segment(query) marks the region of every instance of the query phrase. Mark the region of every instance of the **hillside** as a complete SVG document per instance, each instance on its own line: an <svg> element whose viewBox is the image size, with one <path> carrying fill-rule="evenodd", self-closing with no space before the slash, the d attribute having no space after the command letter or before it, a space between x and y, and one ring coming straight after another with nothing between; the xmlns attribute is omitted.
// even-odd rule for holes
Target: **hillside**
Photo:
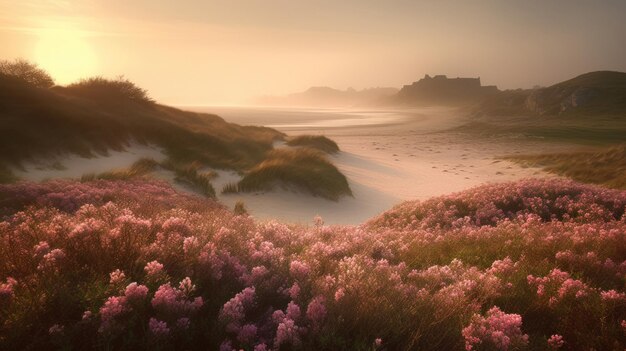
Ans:
<svg viewBox="0 0 626 351"><path fill-rule="evenodd" d="M111 150L123 150L132 142L154 145L163 149L168 159L162 166L194 180L199 180L197 173L200 167L228 169L244 172L263 162L273 149L274 141L283 139L284 135L274 129L228 123L216 115L184 111L157 103L151 100L143 90L126 80L110 80L94 78L64 87L38 87L14 76L0 75L0 173L0 181L14 181L11 169L20 168L25 161L59 157L71 153L89 157L104 155ZM303 173L332 182L312 166L307 169L299 169ZM337 170L326 158L320 158L320 162L331 169ZM345 185L345 177L337 171ZM342 192L350 193L348 187ZM315 186L307 183L307 188Z"/></svg>
<svg viewBox="0 0 626 351"><path fill-rule="evenodd" d="M521 90L505 91L490 97L475 107L474 114L493 116L500 115L534 115L538 116L555 115L622 115L626 113L626 72L597 71L584 74L563 82L548 87L529 90Z"/></svg>
<svg viewBox="0 0 626 351"><path fill-rule="evenodd" d="M284 96L266 96L258 99L256 102L262 105L279 106L310 106L333 107L345 107L374 105L398 92L397 88L391 88L381 87L358 90L351 88L344 90L340 90L328 87L312 87L303 92L295 93Z"/></svg>

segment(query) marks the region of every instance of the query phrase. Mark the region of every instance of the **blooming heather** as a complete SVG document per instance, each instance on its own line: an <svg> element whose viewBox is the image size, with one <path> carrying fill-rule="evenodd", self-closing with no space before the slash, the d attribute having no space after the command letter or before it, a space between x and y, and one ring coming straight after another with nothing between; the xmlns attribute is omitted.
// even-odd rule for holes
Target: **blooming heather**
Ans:
<svg viewBox="0 0 626 351"><path fill-rule="evenodd" d="M560 180L534 180L488 185L446 196L404 203L359 226L327 226L320 217L310 226L256 221L250 216L239 216L213 201L176 193L166 182L122 181L19 183L0 187L0 349L98 348L102 345L115 349L215 349L231 350L332 349L507 350L533 348L626 349L626 192Z"/></svg>

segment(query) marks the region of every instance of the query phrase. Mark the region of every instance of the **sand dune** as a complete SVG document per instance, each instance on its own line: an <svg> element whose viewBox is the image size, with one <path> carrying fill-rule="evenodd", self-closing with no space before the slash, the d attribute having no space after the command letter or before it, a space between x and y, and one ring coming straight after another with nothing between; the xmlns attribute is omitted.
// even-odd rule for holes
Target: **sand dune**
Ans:
<svg viewBox="0 0 626 351"><path fill-rule="evenodd" d="M221 114L228 121L238 123L254 121L258 124L272 126L290 135L307 134L323 134L335 140L342 151L332 157L334 163L347 176L354 195L335 202L289 189L276 189L270 192L227 194L220 193L225 184L239 181L240 175L233 171L217 170L218 176L213 182L219 201L232 208L239 199L244 202L252 216L265 220L274 219L295 223L309 223L319 214L327 224L359 224L405 200L422 199L463 190L483 183L507 181L528 177L550 176L536 169L521 167L513 163L497 159L501 155L519 153L539 146L526 141L508 140L473 139L448 131L464 122L453 109L432 108L395 111L319 110L281 110L275 114L270 110L210 108L206 110ZM147 157L162 161L166 156L156 147L132 143L123 151L111 151L106 155L91 158L69 155L24 164L24 168L15 172L23 179L38 181L55 178L79 178L85 174L127 168L140 158ZM174 174L168 171L158 171L152 176L174 182ZM189 187L175 183L177 191L194 192ZM290 112L293 118L289 121Z"/></svg>

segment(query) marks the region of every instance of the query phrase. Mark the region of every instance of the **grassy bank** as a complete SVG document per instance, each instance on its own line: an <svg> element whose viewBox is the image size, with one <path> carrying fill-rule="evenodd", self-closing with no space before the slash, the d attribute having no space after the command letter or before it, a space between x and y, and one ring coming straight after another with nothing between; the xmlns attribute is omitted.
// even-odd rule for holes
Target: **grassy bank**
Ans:
<svg viewBox="0 0 626 351"><path fill-rule="evenodd" d="M352 194L346 178L328 159L323 153L312 149L302 148L289 150L281 149L271 151L265 160L246 173L236 186L230 185L225 192L240 191L249 192L263 190L269 190L280 184L286 184L306 190L317 196L324 197L336 201L342 196Z"/></svg>
<svg viewBox="0 0 626 351"><path fill-rule="evenodd" d="M506 158L524 166L541 167L546 171L571 178L578 181L603 185L614 188L626 189L626 144L608 148L598 151L583 151L564 153L513 156Z"/></svg>
<svg viewBox="0 0 626 351"><path fill-rule="evenodd" d="M324 136L301 135L289 138L288 137L287 144L289 146L306 147L315 149L329 154L333 154L339 152L339 148L337 144L332 140Z"/></svg>
<svg viewBox="0 0 626 351"><path fill-rule="evenodd" d="M15 181L11 168L20 168L24 161L60 157L71 152L88 158L106 154L110 150L124 150L131 141L159 146L169 158L159 166L175 172L177 181L193 186L206 196L216 196L210 181L214 175L201 172L200 168L229 169L249 172L250 176L241 183L241 190L268 188L268 183L284 181L294 186L300 186L314 194L335 199L344 194L350 194L346 179L328 160L312 156L289 157L273 151L273 142L286 138L284 134L270 128L239 125L227 122L216 115L190 112L159 104L149 97L148 92L125 79L89 78L67 86L54 86L44 71L36 70L45 84L35 84L4 69L0 74L0 182ZM149 171L144 163L125 170L114 170L96 175L85 175L85 179L122 179L146 175ZM324 137L302 137L293 139L294 145L320 148L327 152L338 151L337 144ZM302 164L303 159L312 160L312 165Z"/></svg>

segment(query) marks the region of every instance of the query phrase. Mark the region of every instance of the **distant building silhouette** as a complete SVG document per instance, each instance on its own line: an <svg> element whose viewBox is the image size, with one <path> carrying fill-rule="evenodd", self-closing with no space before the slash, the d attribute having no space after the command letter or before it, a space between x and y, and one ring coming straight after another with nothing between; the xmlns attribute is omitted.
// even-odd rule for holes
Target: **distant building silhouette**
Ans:
<svg viewBox="0 0 626 351"><path fill-rule="evenodd" d="M400 102L424 105L434 105L438 104L447 105L456 105L474 102L499 91L496 86L482 86L479 78L449 78L445 75L437 75L433 77L427 74L421 79L409 85L405 85L400 91L397 96Z"/></svg>

